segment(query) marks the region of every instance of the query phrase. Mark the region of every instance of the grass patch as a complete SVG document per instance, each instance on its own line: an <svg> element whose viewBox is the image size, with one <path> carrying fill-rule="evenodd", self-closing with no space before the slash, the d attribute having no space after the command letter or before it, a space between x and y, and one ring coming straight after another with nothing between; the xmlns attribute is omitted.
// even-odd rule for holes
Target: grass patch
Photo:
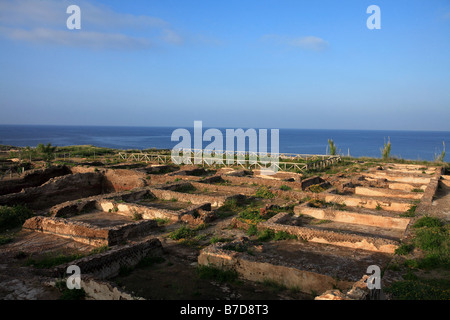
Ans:
<svg viewBox="0 0 450 320"><path fill-rule="evenodd" d="M290 234L284 231L279 231L278 232L277 231L272 239L276 241L283 240L297 239L297 236Z"/></svg>
<svg viewBox="0 0 450 320"><path fill-rule="evenodd" d="M139 221L143 219L143 218L142 214L135 211L132 214L132 220L137 221Z"/></svg>
<svg viewBox="0 0 450 320"><path fill-rule="evenodd" d="M231 242L232 240L231 238L227 238L214 236L210 239L209 243L212 244L216 243Z"/></svg>
<svg viewBox="0 0 450 320"><path fill-rule="evenodd" d="M61 297L60 295L59 300L84 300L86 296L86 293L83 288L79 289L71 289L67 288L66 281L60 281L56 282L55 286L61 293Z"/></svg>
<svg viewBox="0 0 450 320"><path fill-rule="evenodd" d="M450 239L449 232L450 228L448 224L444 225L442 221L436 218L426 216L416 221L416 222L413 226L415 230L414 234L413 243L414 246L421 249L424 253L424 257L420 259L405 261L405 266L412 268L417 268L427 270L442 268L446 270L450 270Z"/></svg>
<svg viewBox="0 0 450 320"><path fill-rule="evenodd" d="M415 188L411 190L411 192L422 193L424 192L424 190L419 188Z"/></svg>
<svg viewBox="0 0 450 320"><path fill-rule="evenodd" d="M247 228L246 234L250 236L254 236L257 235L258 231L256 224L251 224L248 229Z"/></svg>
<svg viewBox="0 0 450 320"><path fill-rule="evenodd" d="M440 227L442 226L442 222L438 219L433 217L426 216L419 219L415 222L413 226L414 228L431 227Z"/></svg>
<svg viewBox="0 0 450 320"><path fill-rule="evenodd" d="M332 222L331 220L322 219L320 220L315 219L311 221L310 224L313 225L317 225L324 224Z"/></svg>
<svg viewBox="0 0 450 320"><path fill-rule="evenodd" d="M12 207L4 206L0 206L0 232L1 232L21 226L25 221L33 216L33 212L25 206L21 205L17 205Z"/></svg>
<svg viewBox="0 0 450 320"><path fill-rule="evenodd" d="M90 255L103 253L109 250L109 249L108 245L103 245L101 246L96 248L90 251Z"/></svg>
<svg viewBox="0 0 450 320"><path fill-rule="evenodd" d="M234 282L238 279L238 275L236 271L232 270L222 270L212 266L198 266L197 269L197 274L199 278L217 281L222 283L225 282Z"/></svg>
<svg viewBox="0 0 450 320"><path fill-rule="evenodd" d="M255 194L256 197L258 198L271 199L275 197L275 195L269 188L265 186L260 186L262 187L259 187Z"/></svg>
<svg viewBox="0 0 450 320"><path fill-rule="evenodd" d="M416 203L415 205L411 206L412 207L403 213L399 215L401 216L399 217L413 217L415 216L415 212L417 207Z"/></svg>
<svg viewBox="0 0 450 320"><path fill-rule="evenodd" d="M225 202L221 207L216 210L216 214L221 218L223 218L231 216L237 213L241 207L238 202L237 199L230 199L225 201Z"/></svg>
<svg viewBox="0 0 450 320"><path fill-rule="evenodd" d="M181 226L179 229L175 230L169 234L169 238L174 239L172 240L188 239L193 238L196 234L196 230L194 230L186 226Z"/></svg>
<svg viewBox="0 0 450 320"><path fill-rule="evenodd" d="M170 221L170 219L166 218L156 218L155 221L157 222L158 226L160 226L168 224Z"/></svg>
<svg viewBox="0 0 450 320"><path fill-rule="evenodd" d="M68 255L62 254L47 254L40 258L41 259L36 260L30 257L26 262L25 264L28 266L33 266L36 268L43 269L47 269L66 263L79 259L84 257L85 255L79 253L77 254L72 254Z"/></svg>
<svg viewBox="0 0 450 320"><path fill-rule="evenodd" d="M316 185L313 185L309 187L309 191L313 192L314 193L320 193L324 191L325 191L325 189L319 185L318 184L314 184Z"/></svg>
<svg viewBox="0 0 450 320"><path fill-rule="evenodd" d="M386 292L391 293L396 300L450 300L450 281L446 280L418 280L410 279L412 280L407 280L395 282L389 287L384 289Z"/></svg>
<svg viewBox="0 0 450 320"><path fill-rule="evenodd" d="M13 238L9 236L2 236L4 235L0 236L0 245L3 245L9 243L13 241Z"/></svg>
<svg viewBox="0 0 450 320"><path fill-rule="evenodd" d="M396 249L395 250L395 254L400 255L405 255L411 252L414 248L415 247L411 244L403 244Z"/></svg>
<svg viewBox="0 0 450 320"><path fill-rule="evenodd" d="M286 185L281 185L280 188L280 190L284 191L288 191L293 189L292 188Z"/></svg>

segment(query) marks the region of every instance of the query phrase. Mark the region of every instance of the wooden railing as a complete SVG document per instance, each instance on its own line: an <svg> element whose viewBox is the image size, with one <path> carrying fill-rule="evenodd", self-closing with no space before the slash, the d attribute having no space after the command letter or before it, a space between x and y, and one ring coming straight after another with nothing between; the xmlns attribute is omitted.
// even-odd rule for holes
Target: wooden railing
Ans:
<svg viewBox="0 0 450 320"><path fill-rule="evenodd" d="M181 157L181 150L175 150L179 151L183 164L196 164L204 166L223 166L227 167L232 166L240 166L247 169L261 169L270 168L277 171L295 171L302 172L314 169L323 168L341 161L341 155L323 155L301 154L288 154L284 153L270 154L268 159L266 155L254 152L234 152L226 151L204 152L204 150L191 150L190 155L188 149ZM174 158L170 155L166 155L155 153L135 153L119 152L118 156L120 160L164 164L182 164L180 159ZM269 159L276 159L276 161L272 161Z"/></svg>

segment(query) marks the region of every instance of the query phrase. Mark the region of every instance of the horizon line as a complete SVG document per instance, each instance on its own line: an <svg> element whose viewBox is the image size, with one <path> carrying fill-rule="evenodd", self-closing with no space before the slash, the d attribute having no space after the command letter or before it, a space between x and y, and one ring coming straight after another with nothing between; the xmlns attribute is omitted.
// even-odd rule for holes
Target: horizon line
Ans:
<svg viewBox="0 0 450 320"><path fill-rule="evenodd" d="M0 126L39 126L46 127L44 126L63 127L109 127L132 128L195 128L192 126L178 126L158 125L149 126L139 125L89 125L81 124L83 125L73 124L1 124L0 122ZM420 129L416 130L406 129L353 129L331 128L300 128L280 127L276 128L272 127L260 127L254 129L274 129L297 130L325 130L332 131L330 130L341 131L385 131L408 132L443 132L450 133L450 130L434 130ZM250 127L245 127L217 126L205 126L206 129L212 128L225 129L253 129Z"/></svg>

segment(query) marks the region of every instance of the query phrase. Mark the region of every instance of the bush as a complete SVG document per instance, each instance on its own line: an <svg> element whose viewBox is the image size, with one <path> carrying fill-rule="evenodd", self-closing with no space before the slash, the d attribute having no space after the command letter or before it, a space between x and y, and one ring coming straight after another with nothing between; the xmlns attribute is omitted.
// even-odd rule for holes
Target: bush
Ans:
<svg viewBox="0 0 450 320"><path fill-rule="evenodd" d="M450 291L448 288L449 283L446 280L445 283L439 283L435 281L427 280L429 281L421 280L407 280L403 281L399 281L394 283L389 287L385 289L385 291L392 294L396 300L450 300Z"/></svg>
<svg viewBox="0 0 450 320"><path fill-rule="evenodd" d="M388 160L390 155L391 149L391 145L390 138L388 138L388 142L386 143L385 141L384 146L384 147L385 148L381 149L382 157L383 160Z"/></svg>
<svg viewBox="0 0 450 320"><path fill-rule="evenodd" d="M409 253L413 250L414 246L410 244L402 244L402 245L398 247L395 251L395 254L400 255L405 255Z"/></svg>
<svg viewBox="0 0 450 320"><path fill-rule="evenodd" d="M328 139L329 149L330 149L329 151L330 155L336 155L336 145L335 145L333 140L332 139Z"/></svg>
<svg viewBox="0 0 450 320"><path fill-rule="evenodd" d="M271 199L275 197L275 196L268 187L264 186L260 186L256 192L255 196L259 198Z"/></svg>
<svg viewBox="0 0 450 320"><path fill-rule="evenodd" d="M275 235L274 231L269 229L266 229L259 232L258 233L258 240L261 241L269 241L273 239Z"/></svg>
<svg viewBox="0 0 450 320"><path fill-rule="evenodd" d="M21 226L25 221L33 216L33 212L25 206L21 205L17 205L13 207L0 206L0 232L6 231L6 230Z"/></svg>
<svg viewBox="0 0 450 320"><path fill-rule="evenodd" d="M273 238L273 240L277 241L282 240L297 239L297 236L290 234L284 231L280 231L276 232Z"/></svg>
<svg viewBox="0 0 450 320"><path fill-rule="evenodd" d="M237 280L238 276L237 272L233 270L224 270L220 269L210 266L198 266L197 269L197 274L199 278L213 280L220 282L234 282Z"/></svg>
<svg viewBox="0 0 450 320"><path fill-rule="evenodd" d="M172 240L189 239L195 236L196 235L196 231L188 227L184 226L183 226L178 229L174 231L169 234L169 238L174 239Z"/></svg>
<svg viewBox="0 0 450 320"><path fill-rule="evenodd" d="M281 185L280 188L280 190L287 191L291 190L292 188L286 185Z"/></svg>
<svg viewBox="0 0 450 320"><path fill-rule="evenodd" d="M425 216L416 221L413 226L414 228L429 227L440 227L442 226L442 222L439 219L432 217Z"/></svg>

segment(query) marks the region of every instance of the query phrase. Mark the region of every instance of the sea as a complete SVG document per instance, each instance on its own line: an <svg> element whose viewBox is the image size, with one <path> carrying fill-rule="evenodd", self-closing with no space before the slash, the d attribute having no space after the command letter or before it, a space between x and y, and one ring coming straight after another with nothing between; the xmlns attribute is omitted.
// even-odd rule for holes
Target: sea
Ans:
<svg viewBox="0 0 450 320"><path fill-rule="evenodd" d="M320 129L279 129L279 153L308 154L328 154L328 139L332 139L336 145L338 153L345 156L360 157L381 157L381 150L387 141L391 142L391 156L402 159L433 161L444 149L443 141L449 148L445 161L450 161L450 131L430 131L342 130ZM126 150L133 149L141 150L150 148L165 149L173 149L180 141L171 141L173 131L181 128L169 127L76 126L39 125L0 125L0 145L8 145L24 147L28 146L34 147L41 143L50 143L55 146L88 145ZM238 128L218 128L223 134L224 140L222 145L226 146L225 130ZM268 130L268 148L270 152L270 131ZM203 141L203 149L212 142ZM189 132L193 134L193 128L185 127ZM203 133L209 128L203 128Z"/></svg>

